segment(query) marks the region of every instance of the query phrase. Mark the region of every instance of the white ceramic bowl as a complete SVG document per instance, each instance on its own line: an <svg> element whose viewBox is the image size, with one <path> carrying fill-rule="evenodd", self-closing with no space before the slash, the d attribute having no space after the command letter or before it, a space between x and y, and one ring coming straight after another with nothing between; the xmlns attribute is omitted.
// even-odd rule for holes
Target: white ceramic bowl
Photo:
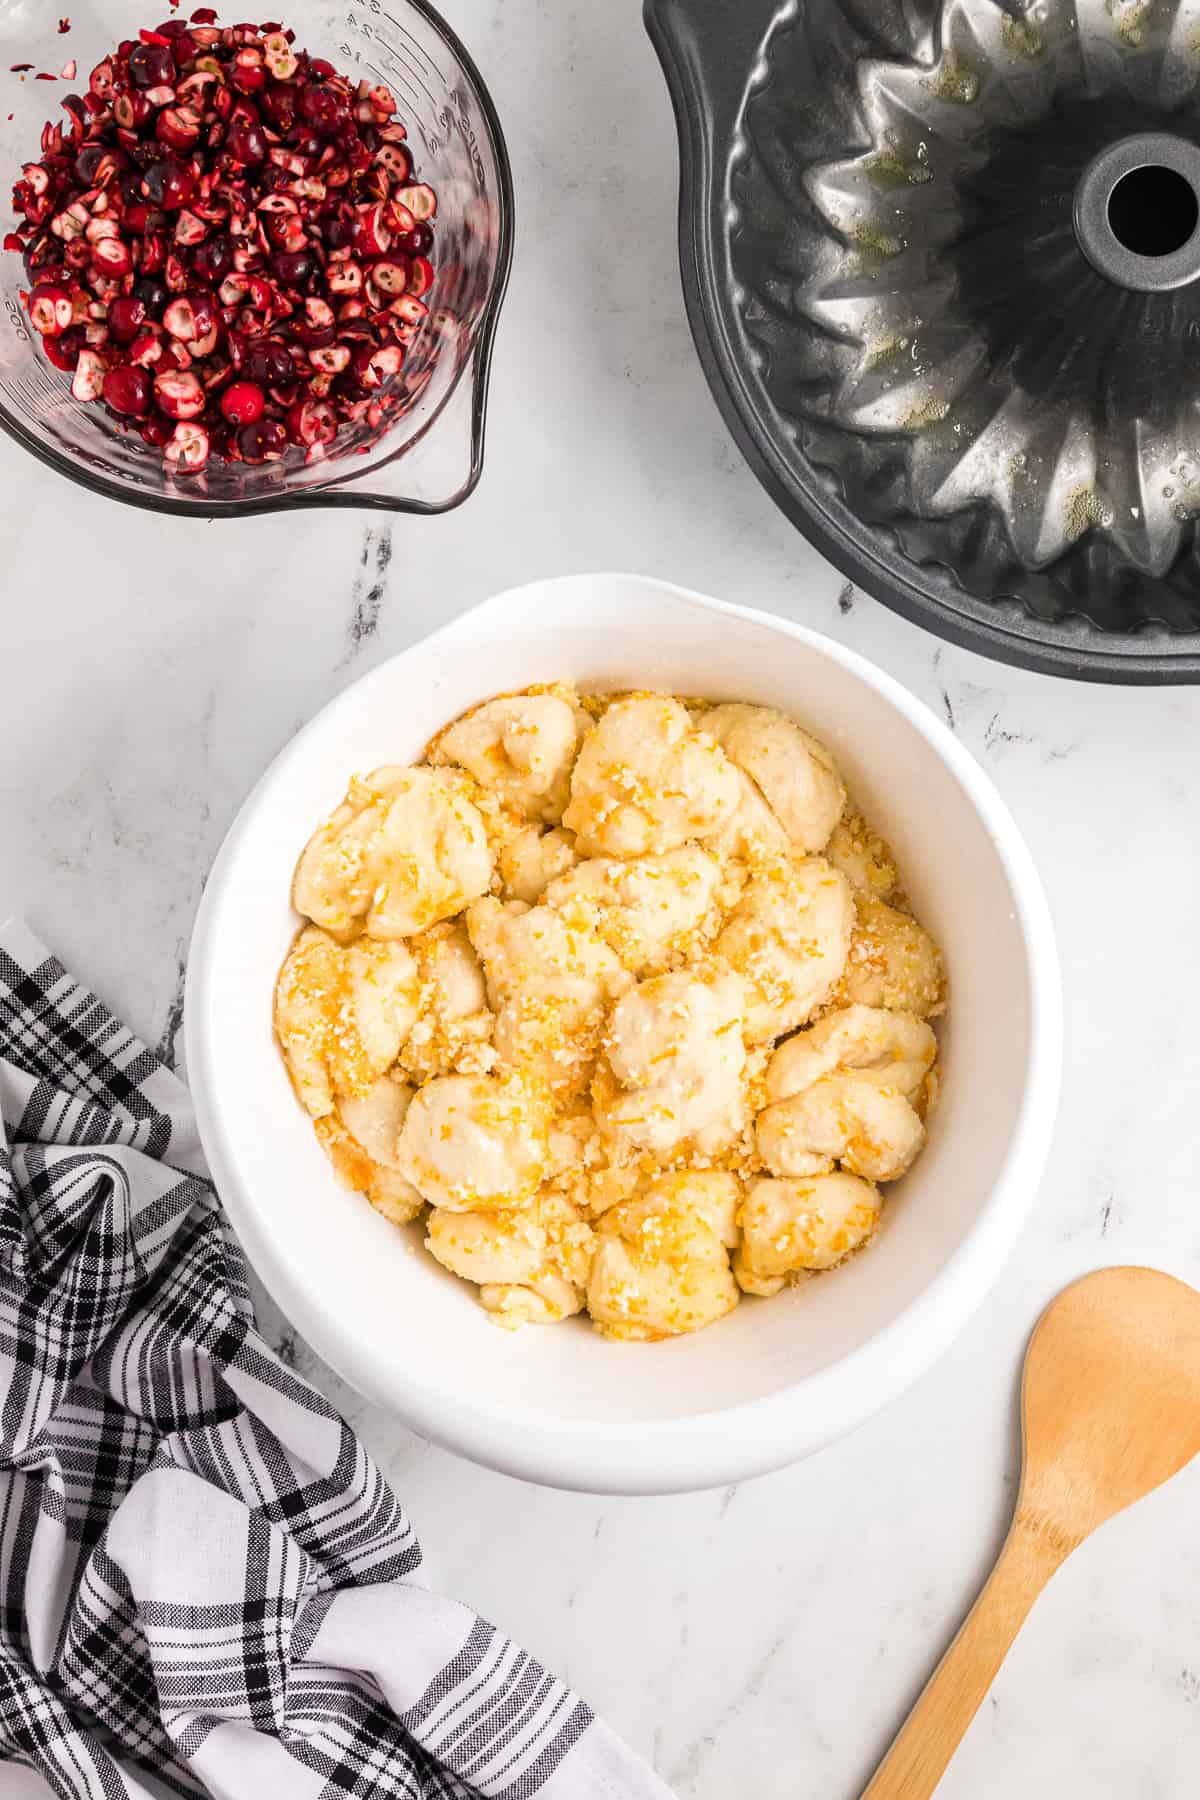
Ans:
<svg viewBox="0 0 1200 1800"><path fill-rule="evenodd" d="M1061 997L1051 922L1031 859L990 781L942 724L889 677L834 643L784 621L630 576L581 576L537 584L501 595L369 674L334 701L286 748L250 797L224 845L208 885L192 947L186 1006L188 1061L204 1144L228 1213L259 1275L320 1355L352 1384L421 1433L472 1459L533 1481L594 1491L655 1494L727 1483L807 1455L854 1427L915 1379L946 1347L981 1302L1030 1209L1049 1144L1061 1063ZM315 824L340 801L350 773L417 758L434 729L494 693L568 676L582 687L646 687L768 704L792 713L834 749L854 794L894 847L918 913L945 946L953 999L944 1037L944 1088L923 1159L890 1200L876 1245L840 1271L767 1302L748 1301L710 1331L650 1347L610 1343L582 1322L509 1334L489 1324L470 1287L441 1271L413 1234L398 1231L337 1183L293 1095L271 1033L272 984L298 923L287 898L294 862Z"/></svg>

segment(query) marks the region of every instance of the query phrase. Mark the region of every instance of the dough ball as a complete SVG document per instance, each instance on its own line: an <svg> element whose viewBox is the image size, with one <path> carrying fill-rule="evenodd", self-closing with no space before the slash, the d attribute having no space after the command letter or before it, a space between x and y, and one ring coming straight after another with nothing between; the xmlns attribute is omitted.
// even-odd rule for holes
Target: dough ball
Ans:
<svg viewBox="0 0 1200 1800"><path fill-rule="evenodd" d="M839 1000L911 1013L923 1018L936 1015L944 1010L944 974L941 955L932 937L911 917L866 894L858 896L857 919L839 992Z"/></svg>
<svg viewBox="0 0 1200 1800"><path fill-rule="evenodd" d="M812 1174L815 1159L839 1159L850 1172L871 1181L891 1181L906 1173L922 1147L926 1136L921 1120L905 1096L859 1073L838 1073L824 1077L792 1097L766 1108L758 1117L756 1131L758 1150L763 1162L775 1175L791 1177Z"/></svg>
<svg viewBox="0 0 1200 1800"><path fill-rule="evenodd" d="M381 770L352 786L346 801L316 833L299 860L292 897L298 911L334 934L349 937L361 925L370 936L387 939L404 938L458 912L468 901L488 891L494 864L480 813L462 791L462 779L448 771L417 767Z"/></svg>
<svg viewBox="0 0 1200 1800"><path fill-rule="evenodd" d="M667 1176L651 1183L646 1191L606 1211L596 1228L596 1244L587 1291L587 1305L594 1321L606 1335L622 1339L653 1340L700 1330L733 1310L739 1296L728 1259L730 1176Z"/></svg>
<svg viewBox="0 0 1200 1800"><path fill-rule="evenodd" d="M764 1042L802 1025L831 994L845 966L854 922L854 906L847 880L822 857L772 858L755 868L714 948L746 982L746 1039L753 1044Z"/></svg>
<svg viewBox="0 0 1200 1800"><path fill-rule="evenodd" d="M722 869L715 858L694 844L660 854L628 859L596 857L585 860L549 886L544 899L573 928L582 928L602 939L632 974L642 976L663 971L689 952L698 952L720 921L715 902Z"/></svg>
<svg viewBox="0 0 1200 1800"><path fill-rule="evenodd" d="M594 1232L573 1206L559 1195L541 1194L526 1207L502 1213L434 1211L429 1217L427 1247L439 1262L461 1278L480 1284L482 1304L504 1324L556 1322L581 1310L592 1257Z"/></svg>
<svg viewBox="0 0 1200 1800"><path fill-rule="evenodd" d="M772 709L742 704L729 704L716 707L704 715L702 723L723 747L728 757L751 778L794 846L803 853L823 851L846 805L846 790L828 749L788 717Z"/></svg>
<svg viewBox="0 0 1200 1800"><path fill-rule="evenodd" d="M811 1027L786 1040L776 1050L767 1069L767 1097L773 1102L783 1101L836 1070L852 1071L880 1086L894 1089L910 1100L918 1094L937 1056L937 1041L929 1025L914 1015L858 1005L829 1012Z"/></svg>
<svg viewBox="0 0 1200 1800"><path fill-rule="evenodd" d="M581 853L631 858L672 849L691 839L702 839L719 830L738 806L739 788L735 770L706 731L696 731L683 703L663 694L646 694L615 701L585 737L572 778L570 802L562 822L579 837Z"/></svg>
<svg viewBox="0 0 1200 1800"><path fill-rule="evenodd" d="M620 1000L612 1012L606 1047L611 1074L625 1092L603 1097L597 1108L598 1123L624 1153L644 1149L661 1155L673 1150L685 1140L726 1123L731 1136L740 1118L746 1055L742 1032L742 983L727 972L706 982L682 971L646 980Z"/></svg>
<svg viewBox="0 0 1200 1800"><path fill-rule="evenodd" d="M899 877L891 850L884 840L868 826L862 814L855 808L849 806L831 835L826 851L827 859L845 875L856 892L887 900L893 896L899 885Z"/></svg>
<svg viewBox="0 0 1200 1800"><path fill-rule="evenodd" d="M570 779L581 737L581 713L567 701L549 693L500 698L487 702L452 725L429 752L433 764L454 764L466 769L481 786L495 791L506 805L532 819L553 823L561 819L569 794Z"/></svg>
<svg viewBox="0 0 1200 1800"><path fill-rule="evenodd" d="M498 860L506 897L534 905L542 899L548 886L575 866L577 859L573 835L559 828L546 830L530 825L513 836L501 851Z"/></svg>
<svg viewBox="0 0 1200 1800"><path fill-rule="evenodd" d="M738 1284L746 1291L768 1296L779 1291L787 1276L831 1268L872 1237L880 1217L880 1197L870 1183L847 1174L835 1173L802 1180L756 1180L750 1187L740 1211L742 1243L733 1263Z"/></svg>
<svg viewBox="0 0 1200 1800"><path fill-rule="evenodd" d="M361 941L347 948L313 926L300 933L279 975L275 995L274 1024L296 1091L306 1110L316 1119L333 1113L336 1095L363 1095L394 1062L418 1012L416 963L404 945Z"/></svg>
<svg viewBox="0 0 1200 1800"><path fill-rule="evenodd" d="M793 849L789 837L753 781L743 770L737 768L738 798L734 811L715 836L708 840L710 848L723 857L737 858L753 863L766 857L788 854Z"/></svg>
<svg viewBox="0 0 1200 1800"><path fill-rule="evenodd" d="M452 1073L475 1074L488 1072L494 1058L491 1043L494 1021L488 1006L482 970L464 926L456 922L444 922L409 940L419 974L419 1011L400 1056L401 1067L417 1082Z"/></svg>
<svg viewBox="0 0 1200 1800"><path fill-rule="evenodd" d="M468 930L484 970L490 1002L497 1015L493 1042L502 1065L542 1079L557 1092L570 1093L586 1083L599 1045L606 1010L614 997L630 985L630 978L611 949L585 928L572 928L560 913L543 904L531 909L516 902L504 904L491 898L478 901L468 911Z"/></svg>
<svg viewBox="0 0 1200 1800"><path fill-rule="evenodd" d="M406 1224L420 1212L423 1204L421 1195L400 1173L397 1160L400 1131L413 1095L410 1086L384 1075L363 1095L340 1098L336 1112L316 1121L316 1132L340 1179L348 1187L365 1195L373 1207L395 1224Z"/></svg>
<svg viewBox="0 0 1200 1800"><path fill-rule="evenodd" d="M401 1130L397 1160L400 1170L432 1206L455 1212L510 1209L524 1206L539 1188L548 1158L548 1121L542 1096L515 1078L447 1076L426 1083L415 1095Z"/></svg>

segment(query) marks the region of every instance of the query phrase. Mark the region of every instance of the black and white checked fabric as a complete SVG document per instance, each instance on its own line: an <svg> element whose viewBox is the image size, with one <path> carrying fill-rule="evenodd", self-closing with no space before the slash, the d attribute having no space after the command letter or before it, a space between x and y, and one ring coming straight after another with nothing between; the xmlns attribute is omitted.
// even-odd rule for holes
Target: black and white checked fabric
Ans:
<svg viewBox="0 0 1200 1800"><path fill-rule="evenodd" d="M666 1789L567 1689L489 1624L420 1584L420 1548L403 1510L362 1446L328 1403L271 1352L256 1330L240 1253L207 1180L186 1093L176 1078L18 925L0 929L0 1760L36 1772L25 1779L63 1800L123 1800L210 1793L224 1800L419 1800L474 1796L560 1800L669 1800Z"/></svg>

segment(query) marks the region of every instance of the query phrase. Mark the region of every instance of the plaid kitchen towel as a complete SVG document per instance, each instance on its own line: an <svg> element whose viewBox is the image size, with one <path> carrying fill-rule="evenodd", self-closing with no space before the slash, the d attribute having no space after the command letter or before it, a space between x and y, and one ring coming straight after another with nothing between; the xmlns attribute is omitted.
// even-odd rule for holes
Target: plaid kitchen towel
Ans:
<svg viewBox="0 0 1200 1800"><path fill-rule="evenodd" d="M19 926L0 930L0 1760L26 1765L61 1800L212 1794L224 1800L394 1800L479 1796L573 1800L669 1800L666 1789L570 1692L490 1624L420 1584L420 1550L406 1515L365 1450L327 1402L270 1351L256 1329L240 1252L207 1179L186 1093L176 1078Z"/></svg>

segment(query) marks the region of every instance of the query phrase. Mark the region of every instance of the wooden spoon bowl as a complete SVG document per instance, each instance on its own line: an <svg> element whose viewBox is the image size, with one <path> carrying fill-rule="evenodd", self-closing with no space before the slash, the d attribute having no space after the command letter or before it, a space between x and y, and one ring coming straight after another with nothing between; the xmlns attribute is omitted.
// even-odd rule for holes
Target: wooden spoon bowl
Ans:
<svg viewBox="0 0 1200 1800"><path fill-rule="evenodd" d="M863 1800L925 1800L932 1794L1038 1595L1065 1558L1101 1524L1170 1478L1200 1453L1200 1293L1170 1276L1144 1267L1101 1270L1072 1284L1046 1309L1033 1334L1025 1360L1022 1387L1023 1473L1012 1526L990 1579L863 1796Z"/></svg>

